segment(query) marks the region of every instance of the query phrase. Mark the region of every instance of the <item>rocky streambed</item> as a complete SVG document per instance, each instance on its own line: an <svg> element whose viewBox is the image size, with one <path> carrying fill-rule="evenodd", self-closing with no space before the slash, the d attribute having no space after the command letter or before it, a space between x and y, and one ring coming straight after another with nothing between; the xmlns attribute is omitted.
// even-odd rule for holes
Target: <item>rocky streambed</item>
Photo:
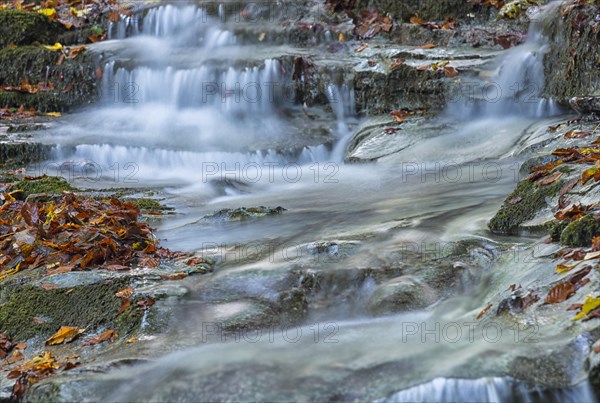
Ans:
<svg viewBox="0 0 600 403"><path fill-rule="evenodd" d="M142 4L116 18L100 12L97 23L112 40L88 45L71 59L67 56L88 37L24 12L2 11L0 18L32 18L41 33L7 41L0 75L2 116L3 210L15 212L4 225L0 290L1 398L31 400L378 400L411 401L524 400L593 401L598 382L599 145L596 4L576 1L553 2L539 10L534 2L516 1L501 9L483 2L445 1L413 2L295 2L293 19L286 8L252 4ZM46 238L53 219L69 225L64 234L75 233L83 222L106 238L129 245L127 260L88 234L86 245ZM235 83L274 89L273 81L281 87L270 102L235 101ZM109 225L114 237L101 229L125 213L129 218L124 228L155 228L144 244L133 242ZM212 99L201 98L207 83L230 85ZM22 91L24 76L48 87ZM66 52L40 47L61 40ZM87 202L95 206L91 217L79 215ZM43 220L30 218L35 208L44 211ZM37 177L45 174L63 176L65 181Z"/></svg>

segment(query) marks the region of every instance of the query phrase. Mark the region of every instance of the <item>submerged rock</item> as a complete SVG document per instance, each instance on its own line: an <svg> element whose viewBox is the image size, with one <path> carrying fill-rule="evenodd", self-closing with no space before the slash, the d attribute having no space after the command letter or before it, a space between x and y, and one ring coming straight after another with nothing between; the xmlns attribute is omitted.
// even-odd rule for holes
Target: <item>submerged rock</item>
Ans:
<svg viewBox="0 0 600 403"><path fill-rule="evenodd" d="M436 292L427 285L422 283L412 276L403 276L396 279L391 280L379 286L374 293L368 303L369 311L373 314L378 316L390 313L403 312L423 308L434 303L437 299Z"/></svg>
<svg viewBox="0 0 600 403"><path fill-rule="evenodd" d="M204 220L238 221L240 221L252 218L258 218L267 216L280 214L287 210L282 207L271 208L263 206L253 207L247 208L243 207L235 209L224 209L203 217Z"/></svg>

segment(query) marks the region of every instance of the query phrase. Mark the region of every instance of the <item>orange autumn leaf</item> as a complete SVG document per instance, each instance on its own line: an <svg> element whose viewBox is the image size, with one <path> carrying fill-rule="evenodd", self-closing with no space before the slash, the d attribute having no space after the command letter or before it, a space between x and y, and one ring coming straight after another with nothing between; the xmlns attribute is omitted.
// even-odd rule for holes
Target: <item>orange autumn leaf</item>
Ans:
<svg viewBox="0 0 600 403"><path fill-rule="evenodd" d="M46 345L53 345L69 343L79 336L82 333L87 329L83 329L76 327L62 326L55 334L46 341Z"/></svg>

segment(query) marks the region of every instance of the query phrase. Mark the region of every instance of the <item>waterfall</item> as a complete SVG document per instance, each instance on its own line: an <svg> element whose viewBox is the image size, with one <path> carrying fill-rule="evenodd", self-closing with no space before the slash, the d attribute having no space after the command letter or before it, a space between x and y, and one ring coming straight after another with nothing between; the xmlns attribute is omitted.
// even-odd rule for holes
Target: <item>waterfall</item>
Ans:
<svg viewBox="0 0 600 403"><path fill-rule="evenodd" d="M326 89L326 93L329 103L335 114L337 122L337 135L338 139L331 153L331 160L339 163L343 161L347 144L352 134L347 125L347 119L356 116L354 89L346 83L339 86L330 83Z"/></svg>
<svg viewBox="0 0 600 403"><path fill-rule="evenodd" d="M507 50L502 56L499 64L492 77L486 80L477 80L473 82L460 83L450 91L450 101L446 112L450 115L466 119L480 117L504 117L508 115L515 115L535 117L544 117L560 114L561 110L556 101L542 97L545 82L544 71L544 58L550 49L547 38L542 32L540 21L560 1L539 10L532 18L525 43Z"/></svg>
<svg viewBox="0 0 600 403"><path fill-rule="evenodd" d="M510 378L503 378L495 377L470 380L466 379L458 379L436 378L430 382L401 391L386 399L377 402L395 402L399 403L412 402L434 402L438 403L453 402L475 403L480 402L504 402L517 401L526 403L543 401L552 402L568 402L589 403L597 401L588 383L584 383L570 388L555 389L547 388L536 385L532 386L525 383L516 381Z"/></svg>

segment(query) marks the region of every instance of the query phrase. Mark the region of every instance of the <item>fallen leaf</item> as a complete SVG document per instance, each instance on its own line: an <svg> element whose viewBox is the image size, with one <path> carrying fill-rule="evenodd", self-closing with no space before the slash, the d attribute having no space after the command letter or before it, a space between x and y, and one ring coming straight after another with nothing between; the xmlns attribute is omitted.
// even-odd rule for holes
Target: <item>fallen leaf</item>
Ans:
<svg viewBox="0 0 600 403"><path fill-rule="evenodd" d="M137 305L143 310L147 310L155 304L155 300L151 297L148 297L144 299L137 302Z"/></svg>
<svg viewBox="0 0 600 403"><path fill-rule="evenodd" d="M118 291L115 295L120 298L129 298L133 295L135 291L133 287L129 286Z"/></svg>
<svg viewBox="0 0 600 403"><path fill-rule="evenodd" d="M565 139L579 139L584 138L591 135L591 132L587 132L578 130L571 130L564 134Z"/></svg>
<svg viewBox="0 0 600 403"><path fill-rule="evenodd" d="M107 341L112 342L118 337L118 333L116 331L112 330L109 329L100 335L96 337L91 338L85 341L80 345L85 346L90 346L98 344Z"/></svg>
<svg viewBox="0 0 600 403"><path fill-rule="evenodd" d="M591 296L588 296L582 305L581 310L574 318L573 316L573 320L578 320L583 318L589 314L590 312L599 307L600 307L600 298L596 298Z"/></svg>
<svg viewBox="0 0 600 403"><path fill-rule="evenodd" d="M188 276L187 273L186 273L181 272L181 273L166 274L160 276L162 280L168 280L166 281L173 280L180 280L185 278Z"/></svg>
<svg viewBox="0 0 600 403"><path fill-rule="evenodd" d="M117 314L117 316L123 313L131 306L131 302L128 298L122 297L121 298L121 306Z"/></svg>
<svg viewBox="0 0 600 403"><path fill-rule="evenodd" d="M59 112L49 112L45 114L47 115L45 116L56 117L60 117L63 115Z"/></svg>
<svg viewBox="0 0 600 403"><path fill-rule="evenodd" d="M490 303L477 315L476 320L478 320L482 318L491 308L493 305L494 304Z"/></svg>
<svg viewBox="0 0 600 403"><path fill-rule="evenodd" d="M546 186L551 184L555 182L563 176L563 172L556 172L548 176L542 178L537 181L536 183L541 186Z"/></svg>
<svg viewBox="0 0 600 403"><path fill-rule="evenodd" d="M44 45L43 47L49 50L54 51L59 51L63 49L63 45L57 42L55 44L50 46L51 45Z"/></svg>
<svg viewBox="0 0 600 403"><path fill-rule="evenodd" d="M186 261L186 265L194 266L199 264L204 263L204 259L200 257L193 257Z"/></svg>
<svg viewBox="0 0 600 403"><path fill-rule="evenodd" d="M126 343L129 344L136 342L137 340L136 336L132 336L128 339L127 339Z"/></svg>
<svg viewBox="0 0 600 403"><path fill-rule="evenodd" d="M544 302L546 304L551 304L563 302L575 294L575 287L572 283L569 282L565 283L560 283L556 285L550 289L546 298Z"/></svg>
<svg viewBox="0 0 600 403"><path fill-rule="evenodd" d="M585 261L589 260L600 259L600 251L595 251L597 252L591 252L586 254L584 258Z"/></svg>
<svg viewBox="0 0 600 403"><path fill-rule="evenodd" d="M451 66L444 66L444 72L446 77L453 78L459 75L459 73L457 69L455 67Z"/></svg>
<svg viewBox="0 0 600 403"><path fill-rule="evenodd" d="M96 78L100 80L103 76L103 72L102 67L97 67L95 71Z"/></svg>
<svg viewBox="0 0 600 403"><path fill-rule="evenodd" d="M356 48L355 47L355 52L359 53L366 49L367 47L368 49L368 44L366 43L362 43L361 45Z"/></svg>
<svg viewBox="0 0 600 403"><path fill-rule="evenodd" d="M52 345L63 344L68 343L72 341L87 329L82 329L77 327L63 326L55 334L46 341L46 345Z"/></svg>
<svg viewBox="0 0 600 403"><path fill-rule="evenodd" d="M420 46L418 46L418 49L433 49L437 47L435 44L431 43L428 43Z"/></svg>
<svg viewBox="0 0 600 403"><path fill-rule="evenodd" d="M6 361L7 364L11 365L17 362L22 361L25 357L23 353L19 350L15 350L12 354Z"/></svg>

